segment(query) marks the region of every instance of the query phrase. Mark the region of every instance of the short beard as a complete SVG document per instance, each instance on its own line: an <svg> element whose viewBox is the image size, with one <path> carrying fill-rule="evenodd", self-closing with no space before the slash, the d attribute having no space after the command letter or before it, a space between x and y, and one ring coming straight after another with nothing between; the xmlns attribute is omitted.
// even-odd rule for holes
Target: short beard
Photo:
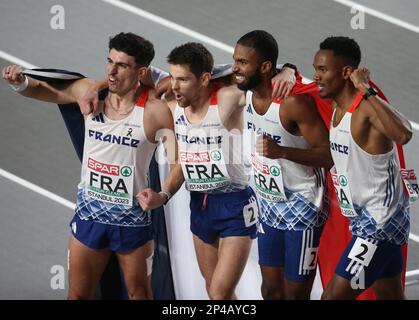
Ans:
<svg viewBox="0 0 419 320"><path fill-rule="evenodd" d="M261 83L262 79L261 73L258 71L257 71L251 76L250 76L248 81L246 82L248 83L237 84L237 86L240 90L245 91L251 90L257 86Z"/></svg>

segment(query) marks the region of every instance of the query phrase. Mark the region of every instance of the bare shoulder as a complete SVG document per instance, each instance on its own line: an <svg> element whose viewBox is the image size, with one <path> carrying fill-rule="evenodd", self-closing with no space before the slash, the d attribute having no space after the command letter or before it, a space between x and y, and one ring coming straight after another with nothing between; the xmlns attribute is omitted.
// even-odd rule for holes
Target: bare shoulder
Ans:
<svg viewBox="0 0 419 320"><path fill-rule="evenodd" d="M170 128L172 124L173 120L172 114L167 103L165 101L155 98L150 98L145 105L145 114L146 120L151 122L155 126L158 128Z"/></svg>
<svg viewBox="0 0 419 320"><path fill-rule="evenodd" d="M238 89L236 85L227 85L229 86L224 86L219 89L218 94L219 97L238 97L244 94L244 92L239 89Z"/></svg>
<svg viewBox="0 0 419 320"><path fill-rule="evenodd" d="M281 105L280 112L281 117L286 117L291 120L298 122L303 120L307 120L313 118L319 118L319 113L316 104L313 98L308 94L300 94L298 95L293 95L285 99Z"/></svg>
<svg viewBox="0 0 419 320"><path fill-rule="evenodd" d="M170 115L170 110L168 105L166 101L155 98L149 98L146 103L145 106L145 112L156 117L160 116L159 115L163 116L167 114L168 112Z"/></svg>
<svg viewBox="0 0 419 320"><path fill-rule="evenodd" d="M313 98L313 97L308 94L296 94L298 95L294 95L290 96L284 100L281 104L281 109L288 112L292 114L304 112L315 112L317 111L316 104Z"/></svg>
<svg viewBox="0 0 419 320"><path fill-rule="evenodd" d="M239 89L234 85L229 85L231 86L226 86L219 89L217 96L218 97L219 105L222 109L236 109L240 106L244 106L245 99L244 92Z"/></svg>
<svg viewBox="0 0 419 320"><path fill-rule="evenodd" d="M282 102L281 106L283 107L292 109L297 108L301 109L310 108L314 106L315 106L315 102L313 98L308 94L299 94L297 95L292 95L287 98Z"/></svg>

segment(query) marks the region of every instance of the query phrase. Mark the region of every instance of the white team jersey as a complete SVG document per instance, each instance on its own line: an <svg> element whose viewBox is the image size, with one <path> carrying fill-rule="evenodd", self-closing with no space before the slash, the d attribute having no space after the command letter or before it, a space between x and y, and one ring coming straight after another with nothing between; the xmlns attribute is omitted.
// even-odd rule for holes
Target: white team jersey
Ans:
<svg viewBox="0 0 419 320"><path fill-rule="evenodd" d="M127 117L121 120L112 120L105 116L103 102L101 103L97 115L89 115L85 121L85 133L84 148L80 183L78 189L76 213L84 220L94 220L101 223L128 226L146 226L150 224L151 220L149 212L143 212L135 196L141 189L149 187L149 165L157 144L148 142L145 133L143 120L145 103L148 96L148 89L144 88L135 108Z"/></svg>
<svg viewBox="0 0 419 320"><path fill-rule="evenodd" d="M254 173L256 191L261 207L261 219L270 226L282 230L303 230L309 227L319 227L326 221L328 212L328 205L325 196L325 181L324 170L303 165L284 159L271 159L261 156L255 152L255 144L258 136L268 136L281 146L303 149L311 148L308 143L302 136L293 135L283 128L279 115L280 103L272 102L265 115L259 115L254 108L252 102L252 92L248 90L246 95L245 130L247 137L251 142L251 154Z"/></svg>
<svg viewBox="0 0 419 320"><path fill-rule="evenodd" d="M179 148L179 160L181 164L186 184L186 188L191 191L211 193L218 193L235 192L245 189L248 185L249 178L245 171L242 156L242 138L241 134L230 133L223 125L219 115L219 109L217 99L217 86L215 86L211 96L211 101L207 112L204 118L200 123L192 124L188 120L183 107L176 106L174 119L175 125L175 133Z"/></svg>
<svg viewBox="0 0 419 320"><path fill-rule="evenodd" d="M334 128L333 121L335 115L334 111L330 128L330 147L335 166L331 171L333 181L340 205L342 213L350 219L350 229L353 234L359 236L381 241L388 241L398 245L407 242L409 231L409 221L408 204L404 195L396 144L394 144L392 150L384 154L372 155L360 148L354 140L351 131L351 125L352 113L363 99L360 93L353 104L345 114L338 125Z"/></svg>

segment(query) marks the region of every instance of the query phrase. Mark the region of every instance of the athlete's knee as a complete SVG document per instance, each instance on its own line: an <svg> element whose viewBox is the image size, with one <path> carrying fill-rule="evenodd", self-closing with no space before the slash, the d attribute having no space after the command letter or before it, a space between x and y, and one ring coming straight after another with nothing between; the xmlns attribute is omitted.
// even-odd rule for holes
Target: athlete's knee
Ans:
<svg viewBox="0 0 419 320"><path fill-rule="evenodd" d="M294 281L292 282L288 282L286 286L285 299L288 300L309 300L311 295L312 283L311 279L306 280L298 282Z"/></svg>
<svg viewBox="0 0 419 320"><path fill-rule="evenodd" d="M310 293L309 293L304 290L298 290L300 291L293 290L295 291L287 292L285 299L288 300L309 300L310 298Z"/></svg>
<svg viewBox="0 0 419 320"><path fill-rule="evenodd" d="M212 300L231 300L232 298L232 294L230 293L218 291L210 291L209 294L209 298Z"/></svg>
<svg viewBox="0 0 419 320"><path fill-rule="evenodd" d="M215 288L214 286L210 286L208 293L210 299L213 300L230 300L233 298L234 294L234 290L223 288L219 288L221 287Z"/></svg>
<svg viewBox="0 0 419 320"><path fill-rule="evenodd" d="M321 300L335 300L333 293L330 287L327 287L323 292L321 296Z"/></svg>
<svg viewBox="0 0 419 320"><path fill-rule="evenodd" d="M261 293L264 300L279 300L284 299L284 296L282 290L279 285L277 285L267 284L267 283L263 281L262 284L261 289Z"/></svg>
<svg viewBox="0 0 419 320"><path fill-rule="evenodd" d="M210 281L205 280L206 291L208 294L209 296L210 292L211 285Z"/></svg>
<svg viewBox="0 0 419 320"><path fill-rule="evenodd" d="M72 290L71 289L68 293L67 299L70 300L91 300L95 299L95 295L90 293L90 294L86 292L79 292Z"/></svg>
<svg viewBox="0 0 419 320"><path fill-rule="evenodd" d="M129 301L130 300L143 300L150 299L148 292L149 291L147 285L139 285L133 288L127 288L127 293Z"/></svg>

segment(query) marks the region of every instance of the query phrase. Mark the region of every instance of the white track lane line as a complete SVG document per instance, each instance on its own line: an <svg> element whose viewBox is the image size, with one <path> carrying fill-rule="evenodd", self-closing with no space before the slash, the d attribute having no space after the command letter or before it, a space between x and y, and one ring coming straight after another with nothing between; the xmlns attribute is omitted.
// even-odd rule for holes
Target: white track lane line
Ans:
<svg viewBox="0 0 419 320"><path fill-rule="evenodd" d="M407 271L406 274L406 278L417 276L419 275L419 269L417 269L415 270Z"/></svg>
<svg viewBox="0 0 419 320"><path fill-rule="evenodd" d="M358 11L362 11L368 14L390 23L416 33L419 33L419 27L417 26L402 20L386 14L379 11L363 5L355 2L354 1L344 0L331 0L333 1L357 10Z"/></svg>
<svg viewBox="0 0 419 320"><path fill-rule="evenodd" d="M0 168L0 176L1 176L22 186L41 195L62 205L70 209L74 210L75 208L75 204L49 191L34 184L15 175Z"/></svg>
<svg viewBox="0 0 419 320"><path fill-rule="evenodd" d="M144 18L168 28L198 40L207 44L215 47L228 53L233 54L234 50L233 47L205 35L197 32L173 22L139 8L125 2L118 0L100 0L109 4ZM412 126L415 130L419 131L419 124L415 122L409 120ZM303 77L303 81L307 83L312 81L311 79ZM341 1L335 0L339 3Z"/></svg>
<svg viewBox="0 0 419 320"><path fill-rule="evenodd" d="M10 62L16 65L22 66L22 67L30 69L38 68L40 68L36 66L31 64L30 63L16 57L1 50L0 51L0 58L1 58Z"/></svg>
<svg viewBox="0 0 419 320"><path fill-rule="evenodd" d="M230 53L234 53L234 48L214 39L177 24L131 5L119 0L100 0L110 4L159 24L178 32L186 35ZM5 52L0 50L0 57L13 63L21 65L28 68L36 68L36 67L27 62ZM43 194L33 189L29 188L28 186L31 185L44 191L52 197L51 199L58 202L54 196L68 202L67 205L71 205L74 210L74 204L42 188L15 176L19 181L24 181L29 184L26 187L32 190L41 194ZM419 243L419 236L410 233L409 238L414 241ZM419 124L411 121L413 129L419 130ZM2 172L6 173L9 175L14 176L13 174L7 172L0 168L0 174L6 177ZM309 81L311 80L305 77L305 81ZM14 181L20 184L18 181ZM8 179L13 180L7 177Z"/></svg>

